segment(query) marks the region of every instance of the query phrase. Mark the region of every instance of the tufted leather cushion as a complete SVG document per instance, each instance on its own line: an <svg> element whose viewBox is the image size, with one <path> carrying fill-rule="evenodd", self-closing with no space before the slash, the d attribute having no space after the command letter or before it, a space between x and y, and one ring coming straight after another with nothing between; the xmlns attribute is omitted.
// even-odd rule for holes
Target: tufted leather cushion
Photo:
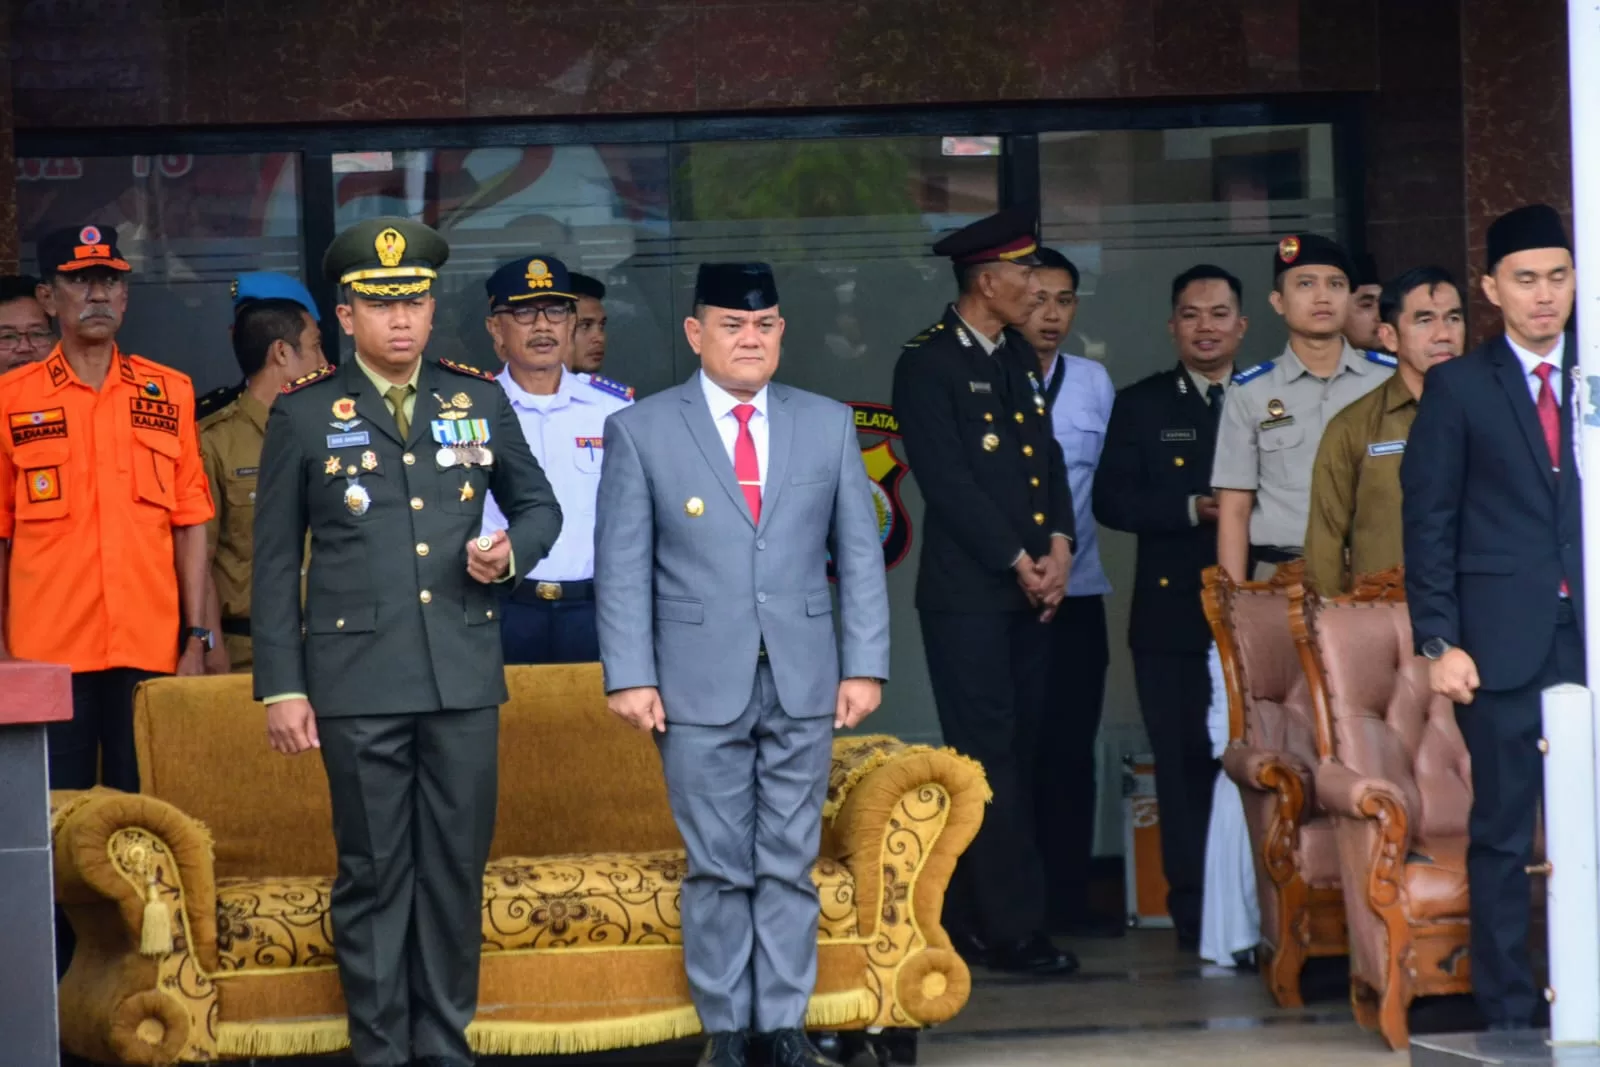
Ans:
<svg viewBox="0 0 1600 1067"><path fill-rule="evenodd" d="M1240 588L1232 598L1233 630L1246 685L1245 742L1249 747L1286 754L1295 767L1313 768L1317 762L1314 720L1309 691L1289 626L1287 589L1264 591ZM1308 773L1303 776L1308 808L1313 807L1312 782Z"/></svg>
<svg viewBox="0 0 1600 1067"><path fill-rule="evenodd" d="M484 952L681 944L680 891L685 872L684 852L675 850L632 854L616 853L530 859L509 857L491 861L484 876L483 938ZM223 972L335 966L329 908L333 878L312 876L272 880L225 879L218 882L218 968ZM854 937L858 932L853 879L844 865L823 857L813 867L812 878L821 898L820 938L825 941Z"/></svg>

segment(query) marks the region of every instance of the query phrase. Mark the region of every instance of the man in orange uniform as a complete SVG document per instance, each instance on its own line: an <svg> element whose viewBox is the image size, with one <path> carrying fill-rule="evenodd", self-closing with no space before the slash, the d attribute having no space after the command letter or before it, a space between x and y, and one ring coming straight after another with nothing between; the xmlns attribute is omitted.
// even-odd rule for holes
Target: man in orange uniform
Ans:
<svg viewBox="0 0 1600 1067"><path fill-rule="evenodd" d="M117 249L115 231L89 225L49 234L39 243L40 301L59 326L60 341L45 359L0 378L0 604L9 592L1 654L69 665L73 673L73 719L48 725L50 788L80 789L102 784L130 792L139 788L131 719L133 687L155 674L199 674L213 635L204 628L207 555L204 525L214 512L198 449L192 383L182 373L119 349L114 339L127 309L129 265Z"/></svg>

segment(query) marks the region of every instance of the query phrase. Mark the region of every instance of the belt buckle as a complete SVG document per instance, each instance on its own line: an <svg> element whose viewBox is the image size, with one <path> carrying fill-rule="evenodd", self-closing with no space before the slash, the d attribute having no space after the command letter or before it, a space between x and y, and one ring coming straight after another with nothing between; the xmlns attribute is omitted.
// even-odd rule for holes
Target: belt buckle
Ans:
<svg viewBox="0 0 1600 1067"><path fill-rule="evenodd" d="M535 593L540 600L553 601L562 599L563 593L562 585L558 582L552 582L540 581L535 584Z"/></svg>

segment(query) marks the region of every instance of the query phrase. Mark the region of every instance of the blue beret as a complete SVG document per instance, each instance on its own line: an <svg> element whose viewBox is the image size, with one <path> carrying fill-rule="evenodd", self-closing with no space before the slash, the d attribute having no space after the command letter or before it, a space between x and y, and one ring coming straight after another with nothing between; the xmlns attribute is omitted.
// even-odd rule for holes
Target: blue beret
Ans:
<svg viewBox="0 0 1600 1067"><path fill-rule="evenodd" d="M490 310L513 306L519 303L540 298L550 298L576 301L577 297L568 268L559 259L544 255L534 255L517 259L498 268L485 283Z"/></svg>
<svg viewBox="0 0 1600 1067"><path fill-rule="evenodd" d="M236 313L245 302L259 300L288 300L300 304L316 321L320 322L320 315L314 299L304 285L296 279L280 273L266 272L258 272L240 275L232 284L233 307Z"/></svg>

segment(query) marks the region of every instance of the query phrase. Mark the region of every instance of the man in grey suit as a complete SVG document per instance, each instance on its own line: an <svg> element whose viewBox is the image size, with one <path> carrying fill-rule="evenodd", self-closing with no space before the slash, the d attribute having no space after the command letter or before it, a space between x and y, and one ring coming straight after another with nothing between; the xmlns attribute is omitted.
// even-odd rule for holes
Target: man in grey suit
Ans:
<svg viewBox="0 0 1600 1067"><path fill-rule="evenodd" d="M708 264L701 267L686 334L703 367L692 378L608 418L597 508L595 586L600 647L610 707L634 726L656 732L674 815L688 847L688 872L682 893L686 970L702 1025L710 1036L700 1067L744 1067L754 1038L770 1045L773 1067L829 1067L802 1028L815 981L818 898L809 876L818 848L833 729L853 727L877 707L888 670L888 604L876 512L847 406L774 383L784 325L772 275L766 264ZM830 551L838 574L840 641L826 572Z"/></svg>

